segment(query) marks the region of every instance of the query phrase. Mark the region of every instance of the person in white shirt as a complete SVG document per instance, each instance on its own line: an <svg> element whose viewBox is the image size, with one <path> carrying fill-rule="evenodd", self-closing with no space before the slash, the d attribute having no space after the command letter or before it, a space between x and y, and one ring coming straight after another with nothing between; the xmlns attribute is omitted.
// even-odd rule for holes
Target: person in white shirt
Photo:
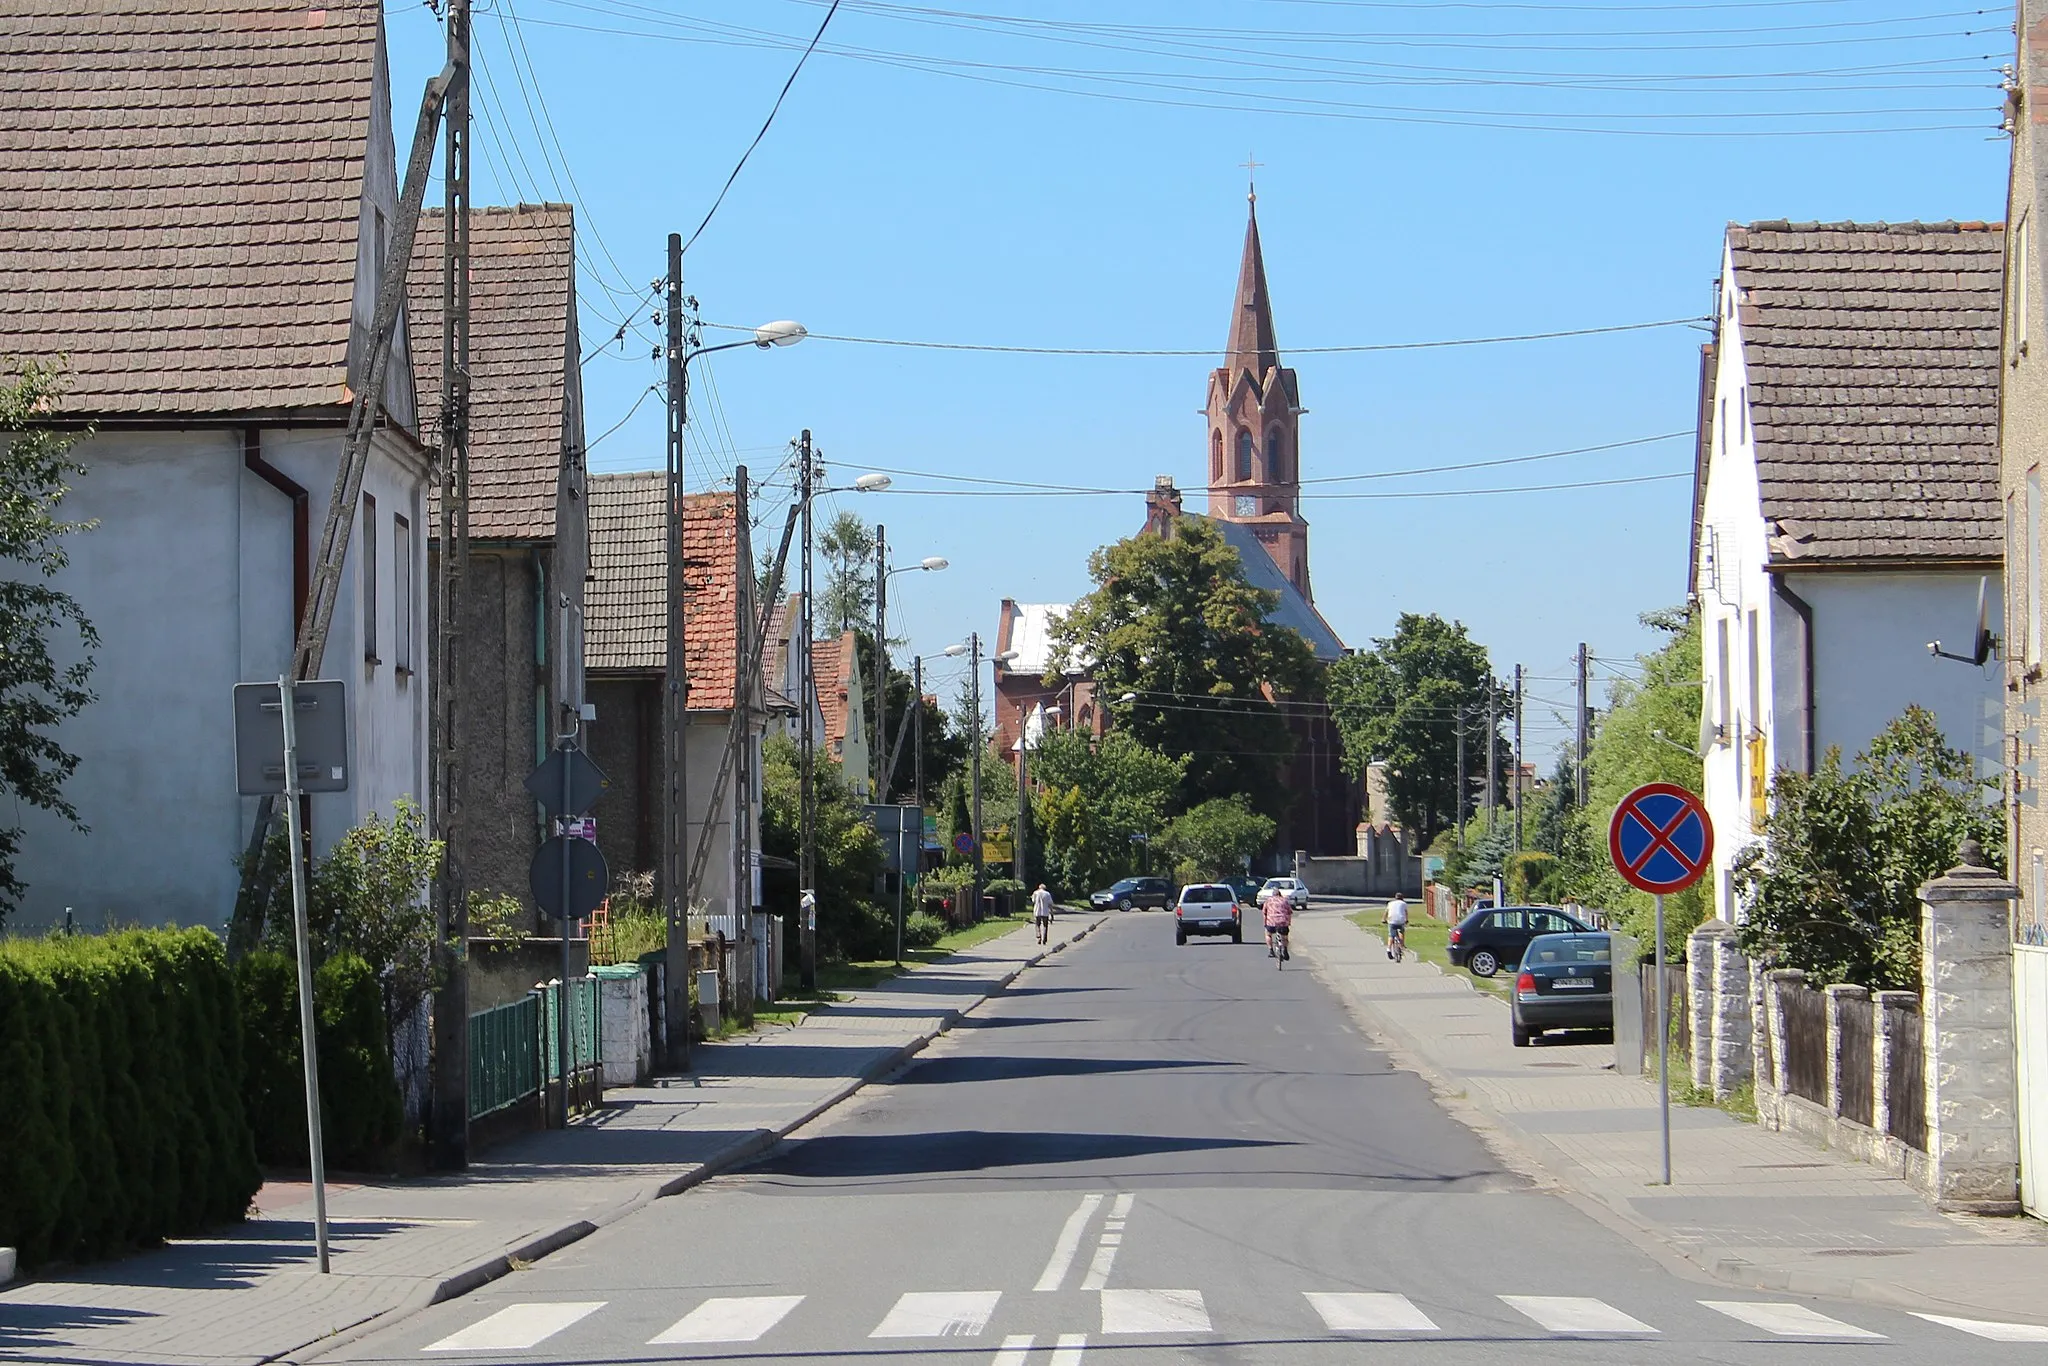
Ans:
<svg viewBox="0 0 2048 1366"><path fill-rule="evenodd" d="M1397 961L1405 947L1405 929L1408 922L1408 907L1404 899L1398 894L1387 903L1383 917L1383 923L1387 928L1387 956Z"/></svg>
<svg viewBox="0 0 2048 1366"><path fill-rule="evenodd" d="M1049 934L1054 912L1054 898L1045 885L1041 882L1031 897L1033 917L1039 943L1044 944L1049 942Z"/></svg>

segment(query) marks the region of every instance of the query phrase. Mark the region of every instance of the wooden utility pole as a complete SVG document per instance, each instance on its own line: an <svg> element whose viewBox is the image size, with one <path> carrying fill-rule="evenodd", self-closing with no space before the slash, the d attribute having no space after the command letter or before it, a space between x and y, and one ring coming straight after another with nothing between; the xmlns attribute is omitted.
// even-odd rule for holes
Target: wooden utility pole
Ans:
<svg viewBox="0 0 2048 1366"><path fill-rule="evenodd" d="M734 975L736 1017L747 1026L753 1021L756 955L753 920L752 873L755 845L752 697L761 680L760 645L757 638L748 471L744 464L735 468L735 589L738 609L735 613L733 724L729 729L727 763L731 776L731 897L735 934L740 947L740 966ZM714 801L723 803L727 789L721 784Z"/></svg>
<svg viewBox="0 0 2048 1366"><path fill-rule="evenodd" d="M811 432L805 428L800 437L798 498L801 511L800 615L801 653L799 712L800 783L800 983L807 993L817 989L816 931L816 855L815 846L816 800L814 774L816 740L813 721L817 695L813 645L813 525L812 504L815 470Z"/></svg>
<svg viewBox="0 0 2048 1366"><path fill-rule="evenodd" d="M875 542L875 615L874 664L873 789L870 800L877 805L887 804L888 796L886 702L886 603L887 583L885 526L877 523Z"/></svg>
<svg viewBox="0 0 2048 1366"><path fill-rule="evenodd" d="M1588 689L1590 648L1583 642L1578 646L1576 675L1577 687L1577 704L1575 744L1574 788L1575 806L1583 807L1588 800L1588 776L1587 771L1590 724Z"/></svg>
<svg viewBox="0 0 2048 1366"><path fill-rule="evenodd" d="M446 25L447 69L453 74L446 98L441 428L439 469L440 541L436 587L436 653L430 665L433 785L433 831L443 848L442 869L435 885L437 988L433 1007L432 1164L441 1170L461 1170L467 1163L469 1092L467 960L467 891L461 859L464 827L462 757L459 731L463 631L466 621L469 556L468 471L470 372L469 335L469 153L470 131L469 72L470 14L468 0L449 0Z"/></svg>
<svg viewBox="0 0 2048 1366"><path fill-rule="evenodd" d="M1523 804L1525 792L1523 785L1523 729L1524 667L1518 664L1515 668L1513 712L1514 739L1513 754L1513 773L1510 779L1510 788L1513 800L1515 851L1520 852L1523 847Z"/></svg>
<svg viewBox="0 0 2048 1366"><path fill-rule="evenodd" d="M1484 810L1489 834L1494 824L1497 797L1496 782L1497 760L1497 728L1498 689L1496 681L1489 675L1486 681L1486 717L1483 737L1485 782L1484 797Z"/></svg>
<svg viewBox="0 0 2048 1366"><path fill-rule="evenodd" d="M668 237L665 313L666 337L665 497L666 625L663 719L662 893L666 923L664 1010L667 1068L681 1072L689 1067L690 985L689 981L687 835L688 828L686 602L685 564L682 545L683 437L686 409L685 334L682 311L682 239L678 233Z"/></svg>

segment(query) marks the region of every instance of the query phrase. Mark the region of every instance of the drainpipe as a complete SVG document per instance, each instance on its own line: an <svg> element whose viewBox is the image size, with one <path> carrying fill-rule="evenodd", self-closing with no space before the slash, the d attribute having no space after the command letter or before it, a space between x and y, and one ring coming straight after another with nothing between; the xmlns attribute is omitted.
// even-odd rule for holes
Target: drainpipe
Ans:
<svg viewBox="0 0 2048 1366"><path fill-rule="evenodd" d="M1798 617L1801 627L1801 658L1803 725L1803 768L1808 775L1815 771L1816 743L1814 637L1813 608L1790 587L1783 575L1773 575L1773 589Z"/></svg>
<svg viewBox="0 0 2048 1366"><path fill-rule="evenodd" d="M266 461L262 455L260 428L246 427L242 434L243 459L245 467L292 501L293 529L293 638L295 643L303 619L309 593L310 567L310 506L308 490Z"/></svg>

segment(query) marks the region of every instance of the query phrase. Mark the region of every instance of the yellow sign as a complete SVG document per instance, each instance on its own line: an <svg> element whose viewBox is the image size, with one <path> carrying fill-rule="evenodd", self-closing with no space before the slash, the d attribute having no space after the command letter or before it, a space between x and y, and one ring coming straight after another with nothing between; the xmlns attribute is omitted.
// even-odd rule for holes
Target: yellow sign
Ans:
<svg viewBox="0 0 2048 1366"><path fill-rule="evenodd" d="M983 856L985 862L1010 862L1013 857L1013 848L1008 827L999 827L986 832Z"/></svg>
<svg viewBox="0 0 2048 1366"><path fill-rule="evenodd" d="M1768 807L1767 797L1768 787L1766 737L1760 732L1751 733L1747 746L1751 830L1760 832L1766 819Z"/></svg>

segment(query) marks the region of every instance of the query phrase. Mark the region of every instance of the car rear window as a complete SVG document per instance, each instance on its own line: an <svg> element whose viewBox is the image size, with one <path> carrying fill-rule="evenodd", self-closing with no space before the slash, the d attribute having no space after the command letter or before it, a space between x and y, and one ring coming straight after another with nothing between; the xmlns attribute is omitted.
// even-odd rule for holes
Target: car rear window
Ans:
<svg viewBox="0 0 2048 1366"><path fill-rule="evenodd" d="M1185 902L1193 902L1230 901L1234 900L1234 892L1226 886L1214 885L1191 885L1183 890L1181 900Z"/></svg>
<svg viewBox="0 0 2048 1366"><path fill-rule="evenodd" d="M1528 960L1538 963L1568 963L1579 964L1606 963L1611 961L1611 943L1606 935L1560 935L1541 936L1532 942L1528 951Z"/></svg>

